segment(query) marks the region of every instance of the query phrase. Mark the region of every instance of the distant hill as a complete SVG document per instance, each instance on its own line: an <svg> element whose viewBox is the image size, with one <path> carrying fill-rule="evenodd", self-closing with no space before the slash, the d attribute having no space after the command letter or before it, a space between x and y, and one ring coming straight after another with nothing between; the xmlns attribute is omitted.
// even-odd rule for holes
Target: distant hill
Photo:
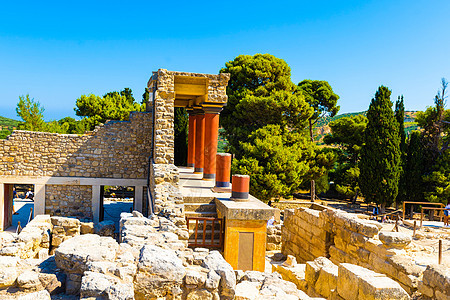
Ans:
<svg viewBox="0 0 450 300"><path fill-rule="evenodd" d="M358 115L362 115L367 116L367 110L362 112L340 114L333 117L326 117L321 119L317 122L315 127L316 139L320 144L325 136L326 135L332 132L329 126L329 123L340 118L354 116ZM415 119L417 111L406 111L404 118L404 125L406 134L409 134L410 132L419 128Z"/></svg>
<svg viewBox="0 0 450 300"><path fill-rule="evenodd" d="M7 136L17 127L20 122L16 120L11 119L0 116L0 139L4 139Z"/></svg>

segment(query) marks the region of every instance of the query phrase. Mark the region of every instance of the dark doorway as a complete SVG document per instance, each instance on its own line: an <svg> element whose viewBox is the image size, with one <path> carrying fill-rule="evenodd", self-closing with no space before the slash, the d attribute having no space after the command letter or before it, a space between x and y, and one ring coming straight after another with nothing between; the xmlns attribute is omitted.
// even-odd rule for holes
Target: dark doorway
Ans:
<svg viewBox="0 0 450 300"><path fill-rule="evenodd" d="M101 186L100 193L100 212L99 221L113 221L115 224L115 229L117 233L119 228L120 214L123 212L131 212L133 208L134 204L135 196L135 190L134 186L129 187L127 186Z"/></svg>
<svg viewBox="0 0 450 300"><path fill-rule="evenodd" d="M7 231L16 232L19 224L21 228L25 227L32 218L34 209L34 198L35 190L34 185L30 184L5 184L5 191L4 222L5 225L4 228L7 228Z"/></svg>

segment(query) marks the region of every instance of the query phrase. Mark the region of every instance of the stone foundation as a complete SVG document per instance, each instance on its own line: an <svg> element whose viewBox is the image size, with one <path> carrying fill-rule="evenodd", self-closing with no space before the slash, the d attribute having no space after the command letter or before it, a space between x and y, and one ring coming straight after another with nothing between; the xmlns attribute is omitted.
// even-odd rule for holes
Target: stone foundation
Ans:
<svg viewBox="0 0 450 300"><path fill-rule="evenodd" d="M341 263L349 263L361 266L379 273L384 274L396 281L410 294L415 292L425 267L415 263L402 249L411 242L411 237L400 233L380 232L381 225L374 221L364 220L359 219L356 215L317 205L313 206L318 209L302 208L294 210L286 210L284 225L282 229L283 239L282 254L295 256L299 262L312 261L316 258L322 256L328 258L337 265Z"/></svg>

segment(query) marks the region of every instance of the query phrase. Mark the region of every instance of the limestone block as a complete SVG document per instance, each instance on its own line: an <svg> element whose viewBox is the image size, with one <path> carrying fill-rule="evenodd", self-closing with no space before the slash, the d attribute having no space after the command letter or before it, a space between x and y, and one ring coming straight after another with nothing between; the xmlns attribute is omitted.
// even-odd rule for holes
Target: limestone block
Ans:
<svg viewBox="0 0 450 300"><path fill-rule="evenodd" d="M209 291L206 289L199 289L201 290L196 290L192 291L187 295L186 300L210 300L214 299L213 294Z"/></svg>
<svg viewBox="0 0 450 300"><path fill-rule="evenodd" d="M423 281L420 281L418 285L418 292L419 292L423 295L428 296L426 297L433 298L434 296L434 289L425 284Z"/></svg>
<svg viewBox="0 0 450 300"><path fill-rule="evenodd" d="M258 282L242 281L242 282L236 285L236 287L235 300L253 300L257 298L258 297L261 284Z"/></svg>
<svg viewBox="0 0 450 300"><path fill-rule="evenodd" d="M18 300L51 300L51 297L48 291L44 290L40 291L39 291L23 295L17 297Z"/></svg>
<svg viewBox="0 0 450 300"><path fill-rule="evenodd" d="M17 266L19 259L18 257L10 256L0 256L0 269L6 268L9 267L13 267Z"/></svg>
<svg viewBox="0 0 450 300"><path fill-rule="evenodd" d="M94 223L92 222L81 222L80 233L81 234L93 234L94 232Z"/></svg>
<svg viewBox="0 0 450 300"><path fill-rule="evenodd" d="M332 290L336 289L338 273L338 267L335 265L328 259L324 257L319 257L311 262L306 262L305 277L306 281L308 285L314 288L316 292L323 296L328 298L330 295Z"/></svg>
<svg viewBox="0 0 450 300"><path fill-rule="evenodd" d="M95 261L113 261L116 257L116 253L118 249L118 245L116 241L109 237L101 237L97 235L87 234L71 238L61 244L59 248L55 252L55 260L58 267L67 272L81 274L87 270L87 263Z"/></svg>
<svg viewBox="0 0 450 300"><path fill-rule="evenodd" d="M98 298L131 300L134 299L134 288L132 283L121 282L121 280L113 276L87 271L84 276L81 283L80 294L80 299Z"/></svg>
<svg viewBox="0 0 450 300"><path fill-rule="evenodd" d="M6 288L11 286L14 285L15 282L18 276L17 269L16 267L7 267L5 268L1 268L0 271L0 288Z"/></svg>
<svg viewBox="0 0 450 300"><path fill-rule="evenodd" d="M186 271L185 280L186 285L190 285L201 286L205 283L206 279L206 274L197 270L190 269Z"/></svg>
<svg viewBox="0 0 450 300"><path fill-rule="evenodd" d="M402 287L396 282L382 274L377 273L359 266L345 263L343 263L338 266L338 273L337 290L339 295L344 299L410 299L410 297Z"/></svg>
<svg viewBox="0 0 450 300"><path fill-rule="evenodd" d="M409 245L410 244L412 240L411 236L404 233L398 232L380 232L379 234L379 238L382 243L388 248L402 249Z"/></svg>
<svg viewBox="0 0 450 300"><path fill-rule="evenodd" d="M266 276L260 291L260 294L266 296L272 296L281 297L279 299L298 299L299 295L299 291L294 283L287 281L283 280L279 274L275 273L270 273L272 274Z"/></svg>
<svg viewBox="0 0 450 300"><path fill-rule="evenodd" d="M450 297L450 269L448 266L442 265L433 264L428 266L427 267L423 274L423 282L428 286L436 290L438 290L442 293Z"/></svg>
<svg viewBox="0 0 450 300"><path fill-rule="evenodd" d="M202 266L210 270L214 270L218 274L221 276L220 286L221 288L221 298L229 299L233 299L235 292L236 283L236 279L233 268L231 266L228 262L226 262L222 255L217 251L211 251L208 256L204 260Z"/></svg>
<svg viewBox="0 0 450 300"><path fill-rule="evenodd" d="M39 273L39 279L41 283L41 284L44 288L46 290L51 294L56 294L64 292L65 290L66 275L63 273L57 272L55 273Z"/></svg>
<svg viewBox="0 0 450 300"><path fill-rule="evenodd" d="M39 279L39 274L35 272L31 271L26 271L22 273L17 277L17 284L20 289L25 290L38 290L43 289L43 288Z"/></svg>
<svg viewBox="0 0 450 300"><path fill-rule="evenodd" d="M138 270L135 279L136 299L146 299L154 297L164 297L168 294L170 294L170 289L179 287L186 273L185 269L180 258L178 258L175 252L171 250L165 249L152 245L145 245L141 250L138 266Z"/></svg>
<svg viewBox="0 0 450 300"><path fill-rule="evenodd" d="M205 286L207 289L214 290L218 288L219 286L220 281L221 277L213 270L210 270L207 275L207 280L206 278Z"/></svg>

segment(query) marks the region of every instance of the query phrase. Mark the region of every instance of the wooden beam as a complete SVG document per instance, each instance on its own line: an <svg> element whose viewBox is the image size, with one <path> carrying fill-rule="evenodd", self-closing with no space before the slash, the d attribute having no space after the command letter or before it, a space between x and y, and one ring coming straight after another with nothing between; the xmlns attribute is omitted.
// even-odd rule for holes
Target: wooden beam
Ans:
<svg viewBox="0 0 450 300"><path fill-rule="evenodd" d="M206 85L190 84L175 83L175 93L177 94L190 95L198 96L205 95L206 93Z"/></svg>

